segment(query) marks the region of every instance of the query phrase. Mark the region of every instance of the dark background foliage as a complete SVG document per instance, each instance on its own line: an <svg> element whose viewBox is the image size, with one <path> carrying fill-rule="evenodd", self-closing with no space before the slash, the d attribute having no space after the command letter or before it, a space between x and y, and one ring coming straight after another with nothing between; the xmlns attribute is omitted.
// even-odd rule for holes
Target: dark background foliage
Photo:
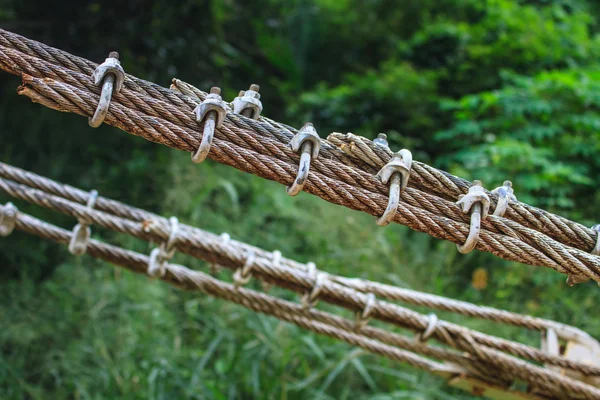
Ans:
<svg viewBox="0 0 600 400"><path fill-rule="evenodd" d="M590 225L599 222L596 212L600 143L600 94L598 7L592 1L444 0L321 0L107 1L5 0L0 3L0 26L100 63L112 49L120 52L125 71L168 87L174 76L205 90L217 84L229 100L251 83L260 83L265 115L296 126L312 120L323 137L330 132L351 132L373 138L380 132L387 133L393 149L411 148L415 158L469 179L480 179L490 189L511 178L519 199ZM63 248L16 232L0 242L0 399L191 398L343 398L398 399L470 398L432 377L220 301L174 290L85 257L75 259ZM561 274L548 270L506 262L487 254L458 255L454 246L398 226L379 228L370 217L336 207L305 194L290 199L282 187L210 162L195 166L186 154L157 146L107 126L91 130L84 118L53 112L16 95L19 78L0 73L0 159L54 179L166 215L178 215L181 220L218 233L224 231L237 238L303 261L315 261L322 269L351 276L358 276L575 324L600 337L600 325L594 319L599 292L592 283L568 289ZM473 327L537 345L538 335L478 321L442 315ZM94 227L95 237L147 253L148 245ZM19 208L68 228L76 222L18 202ZM176 260L197 268L207 268L203 263L182 257Z"/></svg>

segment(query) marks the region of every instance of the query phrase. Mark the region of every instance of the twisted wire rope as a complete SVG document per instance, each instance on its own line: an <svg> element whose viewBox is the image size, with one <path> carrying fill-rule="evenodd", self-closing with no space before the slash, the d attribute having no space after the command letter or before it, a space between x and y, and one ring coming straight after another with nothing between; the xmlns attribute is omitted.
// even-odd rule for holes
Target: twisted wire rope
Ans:
<svg viewBox="0 0 600 400"><path fill-rule="evenodd" d="M575 399L595 399L600 397L600 389L594 387L545 368L536 366L480 344L467 332L461 332L457 339L462 349L469 352L468 356L418 342L411 342L408 338L376 328L366 327L359 333L353 331L354 323L331 314L313 309L305 310L300 305L249 289L235 287L203 273L175 264L166 264L163 280L185 290L199 291L243 306L257 312L263 313L294 324L302 328L343 341L379 355L446 378L467 376L484 379L489 383L508 385L514 380L522 380L541 392L560 398L567 397ZM147 274L148 256L90 239L87 254L143 274ZM64 244L69 243L71 232L19 212L15 229ZM442 359L449 359L453 362L443 364L415 354L415 352Z"/></svg>
<svg viewBox="0 0 600 400"><path fill-rule="evenodd" d="M170 229L169 222L163 218L156 218L151 214L101 197L97 198L96 209L90 209L82 204L0 177L0 189L13 197L66 214L93 224L153 242L163 242L168 240ZM457 344L452 338L466 333L479 343L532 361L565 367L590 375L600 375L600 368L553 355L523 344L481 333L447 321L440 321L433 337L446 344L456 348ZM235 270L245 265L250 246L238 249L232 241L225 243L218 237L198 229L182 225L176 246L177 250L203 260ZM300 269L289 263L274 263L272 258L265 250L260 250L253 264L253 276L270 283L302 294L311 289L314 283L306 269ZM328 275L329 279L323 283L320 293L320 299L353 311L361 311L368 305L368 295L344 283L344 279ZM373 318L419 332L428 328L428 317L396 304L380 300L374 302L371 312ZM0 176L6 176L8 170L14 178L83 201L82 191L46 179L39 179L33 174L0 163ZM512 315L513 324L523 325L526 321L542 329L555 329L565 337L577 338L584 343L594 341L588 335L574 328L546 320L520 318ZM453 304L464 313L474 312L485 315L472 305L468 306ZM115 214L134 216L133 220Z"/></svg>
<svg viewBox="0 0 600 400"><path fill-rule="evenodd" d="M565 274L585 276L600 282L600 258L587 253L595 244L598 233L576 223L521 203L511 204L506 216L514 219L490 217L482 225L481 240L477 248L510 260L533 265L545 265ZM4 70L23 76L25 85L20 88L20 93L29 96L32 100L53 108L89 116L97 103L98 90L88 77L96 64L0 29L0 65ZM166 89L128 75L123 92L115 95L107 122L131 133L142 136L149 140L191 152L197 148L201 133L190 112L206 94L181 81L173 80L176 90ZM374 178L372 171L389 157L389 152L379 149L366 139L348 135L332 134L322 147L322 157L316 161L305 190L326 200L375 215L380 215L386 196L386 188ZM290 184L295 175L297 156L286 147L295 129L261 117L259 122L229 113L224 127L218 133L211 156L215 160L284 184ZM417 187L407 189L394 221L436 237L460 243L466 240L468 219L451 200L468 189L469 182L416 162L411 182L416 182Z"/></svg>

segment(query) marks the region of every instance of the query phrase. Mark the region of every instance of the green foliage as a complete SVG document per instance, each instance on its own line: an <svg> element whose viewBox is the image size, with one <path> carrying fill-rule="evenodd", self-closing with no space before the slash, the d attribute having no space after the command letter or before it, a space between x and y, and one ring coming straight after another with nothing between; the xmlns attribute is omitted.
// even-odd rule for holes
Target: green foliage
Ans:
<svg viewBox="0 0 600 400"><path fill-rule="evenodd" d="M352 131L372 138L379 131L388 132L393 148L410 147L416 158L470 179L482 179L489 189L511 178L520 200L555 210L589 224L598 222L595 210L600 134L597 5L589 1L539 0L405 0L330 0L249 2L229 0L139 3L134 1L76 2L9 0L0 5L1 26L97 61L113 50L120 51L126 71L167 86L174 76L204 89L218 83L228 100L252 82L260 83L265 115L296 126L313 120L322 136L331 131ZM224 302L193 293L185 293L85 257L73 259L64 248L18 233L0 240L0 399L194 398L201 399L265 398L464 399L472 396L449 389L438 379ZM189 156L104 127L92 131L84 119L47 110L13 94L19 79L0 74L0 159L64 182L167 215L217 233L228 231L233 237L302 261L315 261L324 271L360 277L575 324L600 337L600 326L593 320L599 293L592 283L568 290L562 275L550 270L509 263L488 254L459 255L454 247L397 225L380 229L372 217L331 205L304 193L291 199L280 186L208 161L200 166L190 163ZM539 338L523 331L440 313L442 317L488 332L538 345ZM95 237L148 254L149 245L93 227ZM18 208L70 229L76 221L17 201ZM206 264L177 254L176 261L206 271ZM482 267L488 279L478 290L471 282ZM275 291L285 299L296 299L290 292Z"/></svg>
<svg viewBox="0 0 600 400"><path fill-rule="evenodd" d="M558 210L563 214L576 206L577 212L573 216L579 218L592 214L596 188L599 182L594 173L600 166L597 156L600 146L600 120L599 107L600 73L596 70L572 70L543 72L531 78L522 76L507 76L503 89L466 96L459 100L445 102L445 108L454 114L454 123L451 128L440 132L437 136L450 151L444 158L444 164L454 172L464 175L474 170L486 182L500 182L507 177L511 177L523 201Z"/></svg>
<svg viewBox="0 0 600 400"><path fill-rule="evenodd" d="M464 2L454 14L443 9L438 13L423 13L423 25L405 40L398 41L388 58L379 62L365 72L347 74L341 84L331 87L331 81L317 86L315 90L301 97L293 112L320 121L327 129L352 130L356 133L373 136L375 132L387 132L393 142L424 149L425 156L436 156L443 152L433 138L434 133L453 121L442 106L449 99L497 88L502 84L502 72L531 74L544 69L583 65L593 65L598 61L599 41L592 33L594 19L584 11L577 9L569 11L557 3L546 7L524 6L517 2L505 0L492 0L487 2Z"/></svg>
<svg viewBox="0 0 600 400"><path fill-rule="evenodd" d="M562 6L545 7L521 6L514 2L502 0L487 1L484 15L476 24L447 22L439 25L434 25L415 35L411 49L416 64L426 68L442 68L443 94L456 96L498 86L500 82L500 71L507 70L522 73L531 73L540 69L562 67L570 65L586 64L597 59L598 53L598 42L590 35L589 28L592 21L591 17L583 12L566 13ZM430 60L436 60L436 51L440 48L447 52L441 62L431 64ZM438 47L439 37L447 39ZM446 43L450 38L454 41L450 46Z"/></svg>
<svg viewBox="0 0 600 400"><path fill-rule="evenodd" d="M330 89L323 83L314 90L301 96L302 106L312 109L311 120L316 120L319 126L325 125L325 130L353 131L367 135L375 130L394 131L397 127L395 121L404 121L402 132L408 136L418 137L420 132L434 129L436 121L431 114L435 106L436 90L432 72L419 72L407 63L399 64L388 62L379 71L371 70L361 75L355 74L347 76L345 83Z"/></svg>

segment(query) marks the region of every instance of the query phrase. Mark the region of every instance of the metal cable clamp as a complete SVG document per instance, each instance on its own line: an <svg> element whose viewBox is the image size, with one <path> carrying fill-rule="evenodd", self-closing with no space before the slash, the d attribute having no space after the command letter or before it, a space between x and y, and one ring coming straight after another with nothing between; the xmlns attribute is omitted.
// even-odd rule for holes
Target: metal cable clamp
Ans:
<svg viewBox="0 0 600 400"><path fill-rule="evenodd" d="M176 217L173 216L169 218L170 229L168 238L166 242L161 243L159 247L154 248L150 254L149 259L147 272L150 277L163 277L166 272L166 264L175 255L175 247L178 237L179 227L179 223Z"/></svg>
<svg viewBox="0 0 600 400"><path fill-rule="evenodd" d="M237 290L241 286L246 284L250 281L251 277L252 268L253 268L256 261L256 257L253 251L249 251L249 253L243 267L236 269L233 276L234 286Z"/></svg>
<svg viewBox="0 0 600 400"><path fill-rule="evenodd" d="M296 154L300 154L300 159L297 176L291 186L287 187L287 193L291 196L295 196L302 191L308 177L310 169L311 160L318 157L321 145L321 142L317 132L312 123L308 122L294 135L290 142L290 147Z"/></svg>
<svg viewBox="0 0 600 400"><path fill-rule="evenodd" d="M15 227L18 214L18 209L11 202L7 202L4 206L0 206L0 236L5 237L10 235L13 231Z"/></svg>
<svg viewBox="0 0 600 400"><path fill-rule="evenodd" d="M277 250L274 250L271 254L271 261L272 265L276 268L279 268L281 265L282 255L281 251ZM266 293L270 291L273 285L270 283L265 281L261 281L261 285L264 292Z"/></svg>
<svg viewBox="0 0 600 400"><path fill-rule="evenodd" d="M510 202L515 202L518 200L514 194L514 190L512 186L512 181L506 180L503 185L498 187L494 189L491 193L498 196L498 201L495 209L493 215L496 216L503 217L507 209Z"/></svg>
<svg viewBox="0 0 600 400"><path fill-rule="evenodd" d="M262 102L261 104L259 91L260 89L259 85L252 84L248 91L240 91L238 97L236 97L232 103L233 107L233 112L255 120L258 119L263 109Z"/></svg>
<svg viewBox="0 0 600 400"><path fill-rule="evenodd" d="M222 100L220 94L222 90L218 87L212 87L205 100L198 105L194 110L196 120L199 124L204 123L203 133L201 142L197 150L192 156L193 163L200 163L204 161L208 155L212 144L215 128L220 129L223 123L229 108L226 102Z"/></svg>
<svg viewBox="0 0 600 400"><path fill-rule="evenodd" d="M457 245L459 252L466 254L472 251L475 247L479 238L481 226L481 219L487 218L490 206L490 200L484 189L483 189L481 181L475 180L470 188L467 195L461 195L456 204L462 206L462 212L471 214L470 223L470 228L468 236L464 244L462 245Z"/></svg>
<svg viewBox="0 0 600 400"><path fill-rule="evenodd" d="M308 310L313 307L315 307L318 302L318 297L322 290L323 286L326 276L324 273L318 271L315 264L312 261L307 264L308 271L307 272L310 279L314 282L313 285L312 290L308 291L302 296L301 301L302 306L304 310Z"/></svg>
<svg viewBox="0 0 600 400"><path fill-rule="evenodd" d="M418 341L422 343L428 341L433 334L437 328L438 322L438 318L436 314L431 312L428 316L428 323L426 328L418 337Z"/></svg>
<svg viewBox="0 0 600 400"><path fill-rule="evenodd" d="M92 76L95 85L98 86L102 85L102 89L98 105L93 116L88 121L90 126L96 128L102 124L107 114L113 93L119 93L125 79L125 73L119 61L119 54L116 52L111 52L106 60L95 69Z"/></svg>
<svg viewBox="0 0 600 400"><path fill-rule="evenodd" d="M212 276L216 276L219 272L221 268L222 267L218 264L214 262L213 261L210 265L210 272ZM223 245L227 245L228 243L231 239L230 235L228 233L224 232L219 235L220 238Z"/></svg>
<svg viewBox="0 0 600 400"><path fill-rule="evenodd" d="M400 197L401 193L407 186L411 171L412 163L412 154L408 149L403 149L393 155L391 159L376 175L384 185L389 185L389 197L387 206L381 217L377 219L378 226L386 226L392 221L400 202Z"/></svg>
<svg viewBox="0 0 600 400"><path fill-rule="evenodd" d="M366 294L367 298L366 301L365 306L362 311L356 312L355 317L355 331L358 332L364 328L369 322L371 318L371 315L376 304L376 296L370 292Z"/></svg>
<svg viewBox="0 0 600 400"><path fill-rule="evenodd" d="M76 256L80 256L86 253L88 244L91 234L91 229L88 221L80 218L72 231L71 237L68 245L68 249L71 254ZM86 206L90 210L94 208L96 202L98 197L98 192L95 190L90 191Z"/></svg>

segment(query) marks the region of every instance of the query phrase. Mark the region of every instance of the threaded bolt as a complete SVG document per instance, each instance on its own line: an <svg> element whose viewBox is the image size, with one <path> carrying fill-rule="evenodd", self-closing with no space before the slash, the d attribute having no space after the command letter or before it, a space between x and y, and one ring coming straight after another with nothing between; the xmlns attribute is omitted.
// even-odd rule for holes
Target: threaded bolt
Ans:
<svg viewBox="0 0 600 400"><path fill-rule="evenodd" d="M377 138L373 140L373 143L378 146L389 149L389 145L387 141L387 135L383 133L379 133Z"/></svg>

